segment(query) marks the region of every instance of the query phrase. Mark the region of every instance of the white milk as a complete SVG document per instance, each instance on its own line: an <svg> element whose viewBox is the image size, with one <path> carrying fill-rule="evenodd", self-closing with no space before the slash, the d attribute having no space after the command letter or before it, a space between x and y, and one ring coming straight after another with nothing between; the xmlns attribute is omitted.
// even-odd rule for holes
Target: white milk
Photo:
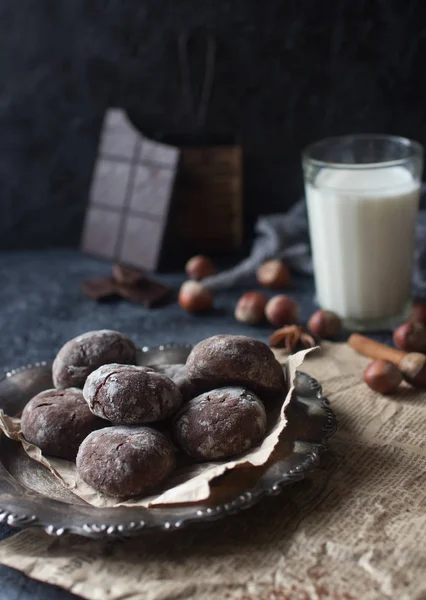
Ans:
<svg viewBox="0 0 426 600"><path fill-rule="evenodd" d="M410 297L415 223L420 187L406 168L399 166L366 170L364 164L362 169L337 169L325 168L319 172L314 185L307 183L306 192L318 303L322 308L334 311L344 319L379 319L395 316L401 313Z"/></svg>

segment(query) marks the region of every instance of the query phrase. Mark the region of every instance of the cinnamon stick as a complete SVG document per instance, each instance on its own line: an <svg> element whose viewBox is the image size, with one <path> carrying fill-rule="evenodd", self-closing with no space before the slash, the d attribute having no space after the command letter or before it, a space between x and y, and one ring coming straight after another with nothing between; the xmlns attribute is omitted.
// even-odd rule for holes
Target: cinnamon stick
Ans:
<svg viewBox="0 0 426 600"><path fill-rule="evenodd" d="M390 361L397 365L407 353L403 351L393 348L360 334L354 333L348 338L348 343L353 349L367 357L374 359L381 359Z"/></svg>

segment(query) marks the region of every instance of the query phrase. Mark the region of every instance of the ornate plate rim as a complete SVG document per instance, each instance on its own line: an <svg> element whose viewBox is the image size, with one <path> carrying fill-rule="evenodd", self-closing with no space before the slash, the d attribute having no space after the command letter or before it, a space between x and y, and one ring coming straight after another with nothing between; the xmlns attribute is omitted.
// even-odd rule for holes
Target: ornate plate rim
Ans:
<svg viewBox="0 0 426 600"><path fill-rule="evenodd" d="M81 525L70 524L59 527L47 522L47 520L34 514L12 512L0 504L0 522L14 528L23 529L33 527L42 528L48 535L59 536L69 533L90 537L125 537L142 534L151 531L167 531L179 529L198 522L210 522L252 507L263 498L280 494L285 486L303 479L305 475L313 471L319 463L320 455L328 448L327 441L337 430L338 422L327 398L323 396L321 385L316 379L300 371L301 375L307 378L312 396L325 412L327 417L322 431L323 435L321 443L311 443L311 450L307 452L302 463L282 474L271 485L259 487L255 492L248 491L241 494L233 501L219 504L214 507L200 508L195 507L193 514L180 518L173 522L165 521L162 525L143 521L130 521L116 525L85 523ZM148 352L174 350L188 350L192 348L192 344L167 343L156 346L143 346L140 351L144 354ZM0 383L18 373L39 367L47 367L49 361L41 361L7 371L0 379Z"/></svg>

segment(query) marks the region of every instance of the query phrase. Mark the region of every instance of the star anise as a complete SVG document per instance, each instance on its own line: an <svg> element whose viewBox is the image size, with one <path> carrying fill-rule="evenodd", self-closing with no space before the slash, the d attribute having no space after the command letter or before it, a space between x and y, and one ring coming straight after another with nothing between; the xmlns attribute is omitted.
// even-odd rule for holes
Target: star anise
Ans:
<svg viewBox="0 0 426 600"><path fill-rule="evenodd" d="M303 327L296 325L289 325L277 330L270 336L269 345L274 348L284 348L289 355L297 351L313 347L316 345L315 338Z"/></svg>

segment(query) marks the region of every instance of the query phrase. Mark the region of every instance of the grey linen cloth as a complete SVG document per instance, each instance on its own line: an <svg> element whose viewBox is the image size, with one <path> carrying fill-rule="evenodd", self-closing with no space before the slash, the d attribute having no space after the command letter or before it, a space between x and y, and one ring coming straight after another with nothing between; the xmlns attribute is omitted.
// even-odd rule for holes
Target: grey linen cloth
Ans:
<svg viewBox="0 0 426 600"><path fill-rule="evenodd" d="M253 276L258 266L270 258L279 258L285 261L288 266L298 273L309 275L313 275L313 269L310 249L307 213L304 198L298 202L285 214L276 214L259 217L255 227L256 236L249 257L230 269L203 280L204 285L213 291L229 288L249 277ZM416 228L414 264L412 286L415 299L426 299L426 210L419 210ZM422 199L425 195L426 186L422 187Z"/></svg>

